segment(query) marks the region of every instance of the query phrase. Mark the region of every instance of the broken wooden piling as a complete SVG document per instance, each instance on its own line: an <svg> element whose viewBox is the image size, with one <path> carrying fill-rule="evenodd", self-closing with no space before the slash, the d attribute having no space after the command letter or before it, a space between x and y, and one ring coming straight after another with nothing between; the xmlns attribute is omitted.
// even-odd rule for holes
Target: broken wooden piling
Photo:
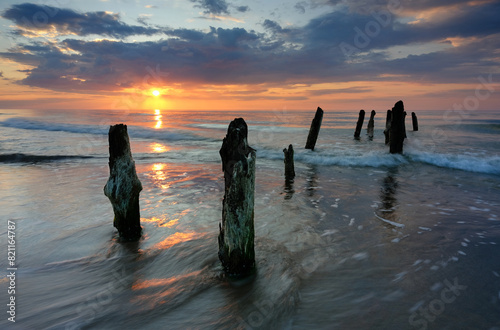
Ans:
<svg viewBox="0 0 500 330"><path fill-rule="evenodd" d="M221 148L219 152L222 160L222 168L224 173L225 185L222 214L222 221L219 225L220 232L218 238L219 250L218 255L224 269L229 275L239 277L251 274L255 269L254 234L254 199L255 177L255 166L256 154L255 150L248 146L247 138L248 134L248 127L243 118L237 118L230 123Z"/></svg>
<svg viewBox="0 0 500 330"><path fill-rule="evenodd" d="M403 144L405 137L404 112L404 106L402 101L398 101L392 109L392 115L390 133L390 153L403 153Z"/></svg>
<svg viewBox="0 0 500 330"><path fill-rule="evenodd" d="M418 122L417 117L415 113L416 112L412 112L412 119L413 131L418 131Z"/></svg>
<svg viewBox="0 0 500 330"><path fill-rule="evenodd" d="M355 139L359 139L360 135L360 134L364 120L365 115L365 111L364 110L360 110L358 120L357 122L355 131L354 136Z"/></svg>
<svg viewBox="0 0 500 330"><path fill-rule="evenodd" d="M375 110L372 110L371 113L367 128L367 131L368 137L371 141L372 140L374 135L374 117L376 113Z"/></svg>
<svg viewBox="0 0 500 330"><path fill-rule="evenodd" d="M139 194L142 189L142 185L137 175L133 158L131 152L129 138L127 131L127 126L123 124L119 124L110 127L108 135L109 141L109 162L110 176L104 188L104 193L109 199L112 205L114 213L114 220L113 224L117 229L121 238L128 240L136 240L140 238L142 229L140 223Z"/></svg>
<svg viewBox="0 0 500 330"><path fill-rule="evenodd" d="M390 130L392 117L392 113L391 110L387 110L386 121L385 129L384 131L385 139L385 143L387 146L390 142Z"/></svg>
<svg viewBox="0 0 500 330"><path fill-rule="evenodd" d="M314 118L312 121L306 143L305 149L309 149L314 150L317 139L320 129L324 112L323 111L320 107L318 107Z"/></svg>
<svg viewBox="0 0 500 330"><path fill-rule="evenodd" d="M295 177L294 164L294 152L292 144L290 144L287 150L285 147L283 150L284 154L285 174L286 181L287 180L291 180Z"/></svg>

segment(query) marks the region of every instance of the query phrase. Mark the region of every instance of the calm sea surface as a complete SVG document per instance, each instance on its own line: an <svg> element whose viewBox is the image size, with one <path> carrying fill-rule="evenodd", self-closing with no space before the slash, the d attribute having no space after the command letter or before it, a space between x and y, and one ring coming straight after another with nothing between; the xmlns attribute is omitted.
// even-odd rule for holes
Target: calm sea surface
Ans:
<svg viewBox="0 0 500 330"><path fill-rule="evenodd" d="M403 155L391 155L384 141L385 110L377 113L374 140L366 138L367 117L360 140L352 139L358 112L330 112L326 109L315 151L303 150L314 111L199 112L153 111L37 111L0 109L0 240L2 248L0 286L1 312L0 329L467 329L500 329L500 112L470 112L465 118L446 111L417 111L420 130L413 133L409 115L406 122L407 134ZM249 126L249 144L257 150L255 216L257 276L249 282L232 282L224 276L216 253L224 184L218 152L230 120L242 116ZM109 175L107 134L110 124L127 123L138 174L144 188L140 196L143 237L138 243L119 243L114 229L112 206L102 191ZM16 256L15 323L8 321L9 286L7 250L9 221L15 224ZM291 185L285 184L282 149L290 144L295 148L296 179Z"/></svg>

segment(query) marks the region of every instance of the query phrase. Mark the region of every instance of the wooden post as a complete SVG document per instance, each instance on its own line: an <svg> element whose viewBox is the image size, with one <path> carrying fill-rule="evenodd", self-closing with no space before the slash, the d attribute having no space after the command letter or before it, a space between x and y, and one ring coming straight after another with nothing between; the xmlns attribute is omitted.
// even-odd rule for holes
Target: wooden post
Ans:
<svg viewBox="0 0 500 330"><path fill-rule="evenodd" d="M407 138L406 129L406 121L407 113L405 110L403 113L403 124L404 136L405 140Z"/></svg>
<svg viewBox="0 0 500 330"><path fill-rule="evenodd" d="M225 189L222 213L222 222L219 226L220 232L218 238L219 249L218 256L226 272L231 276L240 277L248 275L255 271L254 233L254 203L255 169L256 151L247 145L248 126L242 118L237 118L230 123L220 151L225 182Z"/></svg>
<svg viewBox="0 0 500 330"><path fill-rule="evenodd" d="M376 113L374 109L373 111L372 109L370 117L368 124L367 131L368 137L371 141L373 139L374 133L374 117Z"/></svg>
<svg viewBox="0 0 500 330"><path fill-rule="evenodd" d="M403 153L403 143L405 138L404 117L404 106L402 101L398 101L395 105L392 110L392 116L390 134L390 153Z"/></svg>
<svg viewBox="0 0 500 330"><path fill-rule="evenodd" d="M314 118L311 123L310 130L308 135L306 144L305 149L309 149L314 150L317 139L320 129L324 112L323 111L320 107L318 107Z"/></svg>
<svg viewBox="0 0 500 330"><path fill-rule="evenodd" d="M365 111L364 110L360 110L358 119L355 131L354 136L355 139L359 139L360 135L360 134L364 120L365 115Z"/></svg>
<svg viewBox="0 0 500 330"><path fill-rule="evenodd" d="M295 177L294 164L294 152L292 144L290 144L287 150L285 147L283 150L284 154L285 174L286 181L287 180L291 180Z"/></svg>
<svg viewBox="0 0 500 330"><path fill-rule="evenodd" d="M416 112L412 112L412 119L413 131L418 131L418 122L417 117L415 113Z"/></svg>
<svg viewBox="0 0 500 330"><path fill-rule="evenodd" d="M390 130L392 117L392 113L391 110L387 110L386 121L385 129L384 131L385 139L385 143L387 146L390 142Z"/></svg>
<svg viewBox="0 0 500 330"><path fill-rule="evenodd" d="M139 193L142 189L142 185L137 176L135 167L135 163L132 157L127 129L127 125L122 124L110 126L108 137L109 137L109 160L110 176L104 188L104 193L109 199L113 207L114 215L115 215L113 224L117 229L121 238L128 240L136 240L140 238L142 229L140 223Z"/></svg>

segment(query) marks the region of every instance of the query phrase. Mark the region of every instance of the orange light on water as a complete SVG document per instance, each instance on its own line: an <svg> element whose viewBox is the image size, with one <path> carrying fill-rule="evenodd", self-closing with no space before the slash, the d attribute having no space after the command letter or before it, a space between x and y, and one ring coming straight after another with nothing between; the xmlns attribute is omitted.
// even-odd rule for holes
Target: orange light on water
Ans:
<svg viewBox="0 0 500 330"><path fill-rule="evenodd" d="M151 143L150 146L153 152L158 153L162 153L168 151L169 149L168 147L162 144L158 143Z"/></svg>
<svg viewBox="0 0 500 330"><path fill-rule="evenodd" d="M155 118L154 118L156 121L155 129L159 129L162 128L162 117L161 113L159 109L155 109Z"/></svg>

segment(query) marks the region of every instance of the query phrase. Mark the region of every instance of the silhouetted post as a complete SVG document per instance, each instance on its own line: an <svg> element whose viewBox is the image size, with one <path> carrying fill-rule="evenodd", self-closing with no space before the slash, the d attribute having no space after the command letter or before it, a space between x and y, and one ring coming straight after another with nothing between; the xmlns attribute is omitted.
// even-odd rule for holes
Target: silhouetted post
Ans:
<svg viewBox="0 0 500 330"><path fill-rule="evenodd" d="M417 117L415 113L416 112L412 112L412 119L413 131L418 131L418 122Z"/></svg>
<svg viewBox="0 0 500 330"><path fill-rule="evenodd" d="M405 110L403 113L403 124L404 136L405 140L407 138L406 129L406 121L407 113Z"/></svg>
<svg viewBox="0 0 500 330"><path fill-rule="evenodd" d="M136 240L140 238L142 229L140 223L139 194L142 189L142 185L137 176L135 167L135 163L132 157L127 129L127 125L122 124L111 126L108 134L109 140L109 160L110 176L104 188L104 193L109 199L112 205L115 217L113 224L117 229L121 238L128 240Z"/></svg>
<svg viewBox="0 0 500 330"><path fill-rule="evenodd" d="M359 139L360 135L360 134L364 120L365 115L365 111L364 110L360 110L358 119L354 135L354 138Z"/></svg>
<svg viewBox="0 0 500 330"><path fill-rule="evenodd" d="M404 117L404 106L402 101L398 101L395 105L392 110L392 116L390 132L390 153L403 153L403 143L405 138Z"/></svg>
<svg viewBox="0 0 500 330"><path fill-rule="evenodd" d="M295 177L294 164L294 152L292 144L290 144L287 150L285 147L283 150L284 154L285 174L285 176L286 180L290 180L294 178Z"/></svg>
<svg viewBox="0 0 500 330"><path fill-rule="evenodd" d="M376 113L374 109L373 111L372 109L370 117L368 124L367 131L368 137L371 141L373 139L374 133L374 117Z"/></svg>
<svg viewBox="0 0 500 330"><path fill-rule="evenodd" d="M323 111L320 107L318 107L314 118L311 123L310 130L308 135L306 144L305 149L309 149L314 150L317 139L320 129L324 112Z"/></svg>
<svg viewBox="0 0 500 330"><path fill-rule="evenodd" d="M224 173L225 185L222 214L222 222L219 226L220 232L218 238L219 249L218 256L226 272L232 276L244 276L252 273L255 268L254 233L254 203L255 169L256 151L249 146L247 141L248 131L247 125L243 118L236 118L229 125L226 137L223 140L222 146L219 152L222 160L222 168Z"/></svg>
<svg viewBox="0 0 500 330"><path fill-rule="evenodd" d="M385 139L385 143L387 146L390 142L390 130L392 117L392 113L391 110L387 110L386 121L385 129L384 131Z"/></svg>

